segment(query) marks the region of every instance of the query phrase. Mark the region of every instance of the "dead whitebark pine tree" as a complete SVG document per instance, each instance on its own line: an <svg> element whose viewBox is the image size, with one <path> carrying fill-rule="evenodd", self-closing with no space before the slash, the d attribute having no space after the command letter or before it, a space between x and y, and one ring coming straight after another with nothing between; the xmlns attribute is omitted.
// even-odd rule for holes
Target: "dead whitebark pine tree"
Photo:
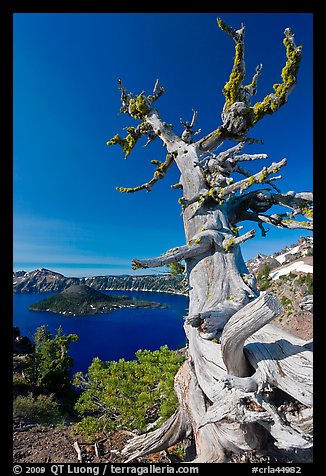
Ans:
<svg viewBox="0 0 326 476"><path fill-rule="evenodd" d="M262 68L259 64L250 83L245 86L244 39L245 27L235 30L218 18L218 26L231 37L235 44L235 54L232 72L223 89L225 102L222 113L222 125L196 142L192 137L199 132L194 130L197 112L193 111L191 123L181 120L184 130L180 137L174 132L172 126L163 121L153 104L165 91L156 80L152 95L128 93L119 78L122 105L120 111L141 122L135 127L127 127L127 137L114 136L107 145L120 144L127 158L141 136L147 136L146 145L158 137L168 151L164 162L152 161L156 168L153 178L146 183L132 188L117 187L120 192L131 193L143 190L150 191L157 181L163 178L175 162L180 172L180 181L174 188L181 188L184 196L179 199L182 209L186 244L172 249L157 258L133 261L133 268L152 268L185 261L189 290L189 314L185 319L184 329L188 340L186 360L175 377L175 388L179 401L179 408L159 429L134 437L123 450L129 462L144 455L165 449L186 438L192 438L196 449L195 462L225 462L232 453L261 449L268 443L285 450L312 448L312 345L287 333L268 323L281 312L280 304L275 294L257 291L254 276L248 272L239 245L255 236L255 229L241 235L238 224L244 221L255 221L265 236L264 224L285 228L312 230L312 193L289 191L283 194L274 182L282 176L276 175L286 164L286 158L253 174L249 173L239 163L266 159L268 155L243 153L244 144L257 142L248 137L249 130L267 114L272 114L287 102L288 96L296 83L302 48L295 45L293 32L288 27L284 32L285 38L286 62L281 74L282 82L274 85L274 91L259 102L251 104ZM225 140L233 140L236 145L217 154L216 149ZM265 214L274 204L288 208L286 213ZM236 172L245 178L237 181L231 176ZM305 220L297 221L297 215L303 216Z"/></svg>

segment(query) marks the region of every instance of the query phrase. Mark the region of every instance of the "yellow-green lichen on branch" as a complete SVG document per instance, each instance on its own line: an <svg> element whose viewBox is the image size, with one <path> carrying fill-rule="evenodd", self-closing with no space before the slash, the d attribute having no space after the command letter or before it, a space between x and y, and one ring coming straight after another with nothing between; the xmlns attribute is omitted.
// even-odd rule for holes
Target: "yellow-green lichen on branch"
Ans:
<svg viewBox="0 0 326 476"><path fill-rule="evenodd" d="M272 173L274 173L274 174L279 172L281 168L280 166L276 166L273 170Z"/></svg>
<svg viewBox="0 0 326 476"><path fill-rule="evenodd" d="M243 61L244 48L242 43L238 43L235 48L235 55L233 68L228 81L223 88L223 92L226 99L225 106L226 113L234 103L241 100L241 96L239 91L241 87L242 82L245 76L244 74Z"/></svg>
<svg viewBox="0 0 326 476"><path fill-rule="evenodd" d="M297 81L299 66L301 60L302 46L295 47L293 42L286 36L283 41L286 48L286 54L287 60L285 65L282 70L281 75L283 83L278 84L274 84L273 88L275 92L268 95L260 102L256 103L252 108L251 123L254 125L267 114L272 114L285 104L288 96Z"/></svg>
<svg viewBox="0 0 326 476"><path fill-rule="evenodd" d="M218 338L214 338L210 340L212 341L211 342L218 344L220 344L220 339Z"/></svg>
<svg viewBox="0 0 326 476"><path fill-rule="evenodd" d="M217 23L220 29L231 35L234 33L234 30L225 23L222 19L218 18L217 19Z"/></svg>
<svg viewBox="0 0 326 476"><path fill-rule="evenodd" d="M306 216L309 217L313 218L313 208L310 206L305 206L301 207L301 214Z"/></svg>
<svg viewBox="0 0 326 476"><path fill-rule="evenodd" d="M298 227L301 226L308 229L312 229L312 222L308 221L300 221L288 219L284 219L283 221L282 219L282 224L286 225L285 226L289 225L290 227L293 223L293 225L298 225Z"/></svg>
<svg viewBox="0 0 326 476"><path fill-rule="evenodd" d="M133 188L123 187L116 187L116 190L123 193L133 193L141 190L145 187L141 186L138 186Z"/></svg>
<svg viewBox="0 0 326 476"><path fill-rule="evenodd" d="M235 236L239 236L239 231L241 228L241 226L237 227L237 226L233 227L230 227L230 229Z"/></svg>
<svg viewBox="0 0 326 476"><path fill-rule="evenodd" d="M255 178L254 176L250 176L247 181L248 187L252 186L255 182Z"/></svg>
<svg viewBox="0 0 326 476"><path fill-rule="evenodd" d="M139 260L132 260L132 268L133 270L137 270L142 268L141 264L137 261Z"/></svg>
<svg viewBox="0 0 326 476"><path fill-rule="evenodd" d="M115 187L119 192L126 193L133 193L142 190L146 189L147 191L151 191L152 186L159 180L163 178L169 169L174 160L175 156L172 152L172 154L168 153L166 156L166 161L162 162L158 160L153 160L150 162L157 166L157 168L152 179L142 185L130 188L126 187Z"/></svg>
<svg viewBox="0 0 326 476"><path fill-rule="evenodd" d="M282 105L286 103L288 96L296 82L301 58L302 46L295 47L292 31L288 28L284 31L285 37L283 41L286 51L286 55L287 61L281 72L282 83L273 85L274 92L266 96L262 101L250 107L249 100L250 96L256 93L256 87L257 79L260 73L261 67L258 68L251 84L245 86L241 85L245 77L244 56L244 45L241 30L237 31L229 27L220 19L218 19L218 26L232 37L236 42L233 68L228 81L223 88L225 99L224 113L228 112L230 108L234 103L239 101L244 103L246 107L242 113L246 119L248 130L267 114L272 114L278 110ZM247 91L249 95L242 94Z"/></svg>
<svg viewBox="0 0 326 476"><path fill-rule="evenodd" d="M259 184L260 183L263 183L269 175L267 167L264 167L260 173L260 175L258 179Z"/></svg>
<svg viewBox="0 0 326 476"><path fill-rule="evenodd" d="M128 108L130 115L136 119L142 120L143 121L146 115L150 111L150 107L146 98L141 94L135 98L131 98L129 102L129 106Z"/></svg>
<svg viewBox="0 0 326 476"><path fill-rule="evenodd" d="M231 238L227 240L223 243L223 245L224 249L227 253L231 251L231 250L235 245L235 238Z"/></svg>
<svg viewBox="0 0 326 476"><path fill-rule="evenodd" d="M105 144L109 145L108 146L117 144L121 146L123 151L125 154L125 160L129 156L132 150L136 144L139 137L139 136L135 131L135 127L131 126L127 128L128 134L125 138L123 138L118 134L117 134Z"/></svg>

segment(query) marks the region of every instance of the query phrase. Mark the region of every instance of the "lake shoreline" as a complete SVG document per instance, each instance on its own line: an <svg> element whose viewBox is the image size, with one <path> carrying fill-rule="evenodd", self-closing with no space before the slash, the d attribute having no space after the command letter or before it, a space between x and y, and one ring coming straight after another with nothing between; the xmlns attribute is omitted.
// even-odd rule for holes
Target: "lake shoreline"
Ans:
<svg viewBox="0 0 326 476"><path fill-rule="evenodd" d="M148 292L159 293L177 295L188 297L189 295L188 291L183 292L179 291L155 290L157 289L135 288L128 288L130 289L121 288L113 287L115 288L109 287L111 288L102 288L104 289L93 288L99 291L122 291L133 292L131 291L140 292ZM54 293L58 291L52 291L48 290L32 292L30 291L16 291L14 288L13 293L13 295L31 295L42 294L52 292Z"/></svg>
<svg viewBox="0 0 326 476"><path fill-rule="evenodd" d="M74 362L74 372L82 371L86 372L94 357L98 357L103 361L115 361L121 358L128 360L136 360L135 352L140 349L156 350L165 344L172 350L182 349L186 344L186 338L183 327L184 323L184 317L187 313L189 302L187 296L155 291L133 291L122 289L124 290L103 290L104 293L133 296L140 300L152 300L169 307L163 308L122 308L109 313L90 315L66 316L58 313L28 310L29 305L35 303L45 295L50 296L56 293L52 291L37 293L15 293L13 298L14 304L14 312L13 325L19 327L22 335L32 337L38 327L46 325L51 333L55 333L61 325L64 334L77 334L80 342L72 344L70 352ZM148 298L150 292L152 297Z"/></svg>

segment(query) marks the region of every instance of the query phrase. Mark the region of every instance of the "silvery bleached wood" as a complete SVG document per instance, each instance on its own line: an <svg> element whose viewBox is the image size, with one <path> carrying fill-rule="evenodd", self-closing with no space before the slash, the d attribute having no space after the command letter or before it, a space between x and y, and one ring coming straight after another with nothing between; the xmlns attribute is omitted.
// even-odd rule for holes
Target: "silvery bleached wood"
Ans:
<svg viewBox="0 0 326 476"><path fill-rule="evenodd" d="M254 276L249 273L241 253L240 244L255 237L255 229L239 235L242 221L251 221L258 224L262 234L267 234L263 224L284 228L311 229L313 195L309 192L282 192L272 183L282 177L275 175L287 163L286 158L261 168L257 173L251 174L240 167L239 163L266 159L268 155L247 153L243 150L246 144L260 142L248 137L249 130L267 114L273 114L284 104L296 81L302 48L295 46L291 29L285 29L286 64L281 73L282 83L274 85L274 92L252 105L262 67L258 66L250 84L243 85L245 75L244 52L244 26L235 31L218 18L218 26L235 41L235 55L233 69L223 91L225 102L222 113L222 125L197 141L193 140L197 111L193 111L191 123L180 120L185 129L179 135L164 121L153 104L165 91L156 80L152 95L145 96L143 92L136 97L126 91L119 79L122 104L121 111L142 122L136 128L130 127L126 139L116 135L108 144L120 144L127 157L141 136L148 136L146 145L159 138L167 149L166 162L152 161L158 167L152 179L145 184L131 188L117 188L122 192L149 191L175 164L180 171L180 182L173 188L181 188L183 196L179 198L182 210L186 244L173 248L157 258L133 259L133 269L170 265L185 260L189 291L189 314L185 317L184 327L188 342L186 359L175 377L175 389L179 402L179 408L161 427L131 439L122 452L131 461L143 455L164 449L186 438L192 437L196 450L195 462L222 462L227 460L229 454L263 448L270 434L279 448L309 448L312 444L312 345L290 335L269 323L280 313L281 307L276 295L258 292ZM237 144L215 155L216 149L226 140L233 140ZM282 206L291 211L284 213L264 214L275 205ZM235 172L245 176L243 180L234 180ZM297 221L296 215L303 215L306 221Z"/></svg>
<svg viewBox="0 0 326 476"><path fill-rule="evenodd" d="M262 293L258 298L235 313L228 321L223 330L221 338L221 350L224 362L229 373L235 376L244 377L250 376L251 372L250 365L243 351L244 342L253 334L272 320L272 319L280 314L282 309L278 299L273 293Z"/></svg>

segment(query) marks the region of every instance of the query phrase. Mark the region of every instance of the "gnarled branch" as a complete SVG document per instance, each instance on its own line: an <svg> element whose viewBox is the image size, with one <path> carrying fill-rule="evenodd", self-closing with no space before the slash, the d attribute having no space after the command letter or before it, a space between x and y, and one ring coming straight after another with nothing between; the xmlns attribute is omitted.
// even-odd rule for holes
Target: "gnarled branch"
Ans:
<svg viewBox="0 0 326 476"><path fill-rule="evenodd" d="M198 142L199 147L203 150L213 150L216 145L226 139L232 139L238 141L247 140L247 136L250 129L267 114L273 114L285 103L297 80L299 65L301 60L302 46L295 47L294 39L294 35L290 28L286 28L284 32L285 37L283 41L286 49L286 56L287 60L281 74L282 82L273 86L274 92L266 96L262 101L258 102L252 106L250 104L251 98L256 92L257 80L261 72L261 64L257 67L255 75L250 85L244 86L242 85L245 75L244 50L244 26L239 30L234 30L218 19L218 26L235 40L235 54L233 66L228 82L224 85L223 92L225 99L225 103L222 114L222 118L223 124Z"/></svg>
<svg viewBox="0 0 326 476"><path fill-rule="evenodd" d="M161 162L153 159L152 163L157 165L157 167L153 177L151 180L139 186L132 188L120 187L116 187L117 190L124 193L132 193L140 191L146 189L149 193L152 188L159 180L163 179L170 168L174 161L174 156L172 153L168 153L165 162Z"/></svg>
<svg viewBox="0 0 326 476"><path fill-rule="evenodd" d="M122 450L122 454L128 456L126 463L130 462L139 457L151 453L161 451L175 444L186 437L191 433L191 427L187 421L184 413L179 408L161 427L148 434L146 433L132 438Z"/></svg>
<svg viewBox="0 0 326 476"><path fill-rule="evenodd" d="M238 191L242 192L250 187L254 184L260 184L265 182L270 175L279 171L281 167L285 166L288 161L284 158L279 162L273 163L268 167L264 167L262 170L248 178L238 181L226 187L225 187L218 191L218 197L223 198L234 193Z"/></svg>
<svg viewBox="0 0 326 476"><path fill-rule="evenodd" d="M311 230L313 217L313 194L309 192L295 192L291 191L283 194L278 191L273 193L267 189L261 189L237 197L231 198L228 204L229 214L230 221L234 224L244 220L249 220L257 222L260 226L265 223L281 228L295 228ZM261 214L269 209L274 205L280 205L291 209L292 213L265 215ZM305 222L292 219L298 214L304 215L309 221ZM264 181L268 183L273 179L277 177L272 177Z"/></svg>
<svg viewBox="0 0 326 476"><path fill-rule="evenodd" d="M304 216L309 220L313 220L313 207L312 209L313 201L313 192L299 192L289 191L284 194L275 194L273 197L274 201L279 204L292 209L295 214L300 214Z"/></svg>
<svg viewBox="0 0 326 476"><path fill-rule="evenodd" d="M269 167L265 167L257 173L245 179L236 182L231 184L224 187L212 187L209 191L204 191L198 195L190 199L184 198L179 199L180 203L185 207L199 201L201 202L206 199L211 198L217 201L222 201L229 196L239 191L241 192L247 189L253 185L258 184L265 183L269 176L274 173L277 173L281 167L285 166L287 162L285 158L277 163L272 163Z"/></svg>
<svg viewBox="0 0 326 476"><path fill-rule="evenodd" d="M225 251L229 252L233 247L242 243L254 237L255 235L255 230L253 229L244 234L239 236L226 239L222 242L222 246Z"/></svg>
<svg viewBox="0 0 326 476"><path fill-rule="evenodd" d="M277 111L280 107L286 103L288 96L292 90L297 80L297 76L300 62L301 60L302 46L295 47L294 38L294 34L290 28L286 28L284 32L285 37L283 41L286 49L286 54L287 60L281 74L282 80L282 84L276 84L273 86L274 92L265 97L262 101L255 104L252 109L251 127L264 117L267 114L272 114Z"/></svg>
<svg viewBox="0 0 326 476"><path fill-rule="evenodd" d="M174 262L178 262L185 259L192 258L198 256L211 248L213 243L212 233L209 231L206 232L201 232L199 237L194 237L189 244L178 247L168 250L165 254L155 258L147 259L140 260L136 258L132 260L133 264L132 269L147 268L164 266Z"/></svg>
<svg viewBox="0 0 326 476"><path fill-rule="evenodd" d="M232 158L232 162L249 161L251 161L263 159L267 158L269 156L266 154L240 154L242 155L235 156Z"/></svg>
<svg viewBox="0 0 326 476"><path fill-rule="evenodd" d="M259 213L247 211L244 211L241 215L237 221L252 221L257 222L262 230L263 236L266 231L262 226L264 222L265 223L279 228L292 229L303 229L313 231L313 223L308 221L304 222L291 219L282 219L282 216L278 214L267 215Z"/></svg>
<svg viewBox="0 0 326 476"><path fill-rule="evenodd" d="M184 121L180 117L180 121L182 125L183 125L185 129L182 134L181 137L182 140L187 143L191 143L192 139L191 139L193 135L196 135L201 132L201 129L194 131L193 128L197 118L197 111L193 110L193 115L192 119L190 123L188 121Z"/></svg>
<svg viewBox="0 0 326 476"><path fill-rule="evenodd" d="M223 330L221 338L221 349L223 360L226 366L228 373L240 377L247 377L251 375L250 367L246 358L243 352L243 346L246 339L268 323L274 318L281 313L282 308L277 297L272 293L262 293L259 297L245 306L233 315L226 324Z"/></svg>

